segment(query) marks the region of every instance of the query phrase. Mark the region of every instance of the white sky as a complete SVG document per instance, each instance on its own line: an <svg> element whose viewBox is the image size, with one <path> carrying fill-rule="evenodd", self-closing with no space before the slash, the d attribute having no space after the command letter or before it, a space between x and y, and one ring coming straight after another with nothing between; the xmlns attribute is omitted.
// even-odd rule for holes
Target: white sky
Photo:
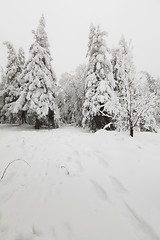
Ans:
<svg viewBox="0 0 160 240"><path fill-rule="evenodd" d="M160 74L160 0L88 0L0 0L0 65L5 66L7 61L6 48L2 43L7 40L13 43L17 51L22 45L28 57L28 50L33 41L32 30L37 28L42 13L44 13L49 42L51 46L51 52L53 59L53 64L54 70L58 78L59 78L62 73L71 71L75 69L75 67L84 62L87 50L89 27L91 23L100 25L102 30L108 31L107 43L110 48L116 46L122 34L123 34L128 42L131 38L134 49L134 60L138 71L143 70L147 71L156 77Z"/></svg>

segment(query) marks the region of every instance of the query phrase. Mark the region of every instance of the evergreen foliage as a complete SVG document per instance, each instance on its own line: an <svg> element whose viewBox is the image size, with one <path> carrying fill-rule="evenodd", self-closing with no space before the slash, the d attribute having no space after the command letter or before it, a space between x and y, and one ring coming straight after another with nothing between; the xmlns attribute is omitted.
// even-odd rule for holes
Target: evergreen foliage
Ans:
<svg viewBox="0 0 160 240"><path fill-rule="evenodd" d="M160 125L160 82L159 78L155 79L148 73L143 71L136 75L136 70L134 65L131 44L126 42L125 38L122 36L119 42L119 46L110 51L106 43L106 32L101 31L99 26L95 27L92 23L90 29L87 54L88 64L78 66L72 74L66 73L62 75L59 81L59 86L57 86L57 80L51 64L52 60L47 35L45 28L45 20L42 14L37 30L33 31L34 41L29 50L29 58L26 63L24 50L20 47L17 55L12 44L7 41L3 43L7 48L7 64L6 69L1 71L0 96L0 119L1 123L25 123L34 124L36 129L44 125L55 128L59 126L60 122L59 110L61 117L61 122L86 127L94 131L104 128L104 129L111 130L116 128L121 131L129 129L132 138L135 127L142 131L157 131L157 124Z"/></svg>
<svg viewBox="0 0 160 240"><path fill-rule="evenodd" d="M112 66L107 54L109 51L106 45L105 39L106 33L101 31L98 25L96 29L94 26L91 26L90 30L87 56L89 57L85 89L85 101L83 107L83 126L86 126L93 130L100 129L98 128L103 128L106 124L110 124L114 115L116 110L115 106L117 101L116 96L114 92L114 87L115 85L112 70Z"/></svg>
<svg viewBox="0 0 160 240"><path fill-rule="evenodd" d="M49 49L49 45L46 31L45 30L45 21L43 15L40 20L39 25L36 31L33 31L35 42L31 45L30 50L30 55L29 59L25 65L21 78L21 82L23 87L20 98L19 98L15 107L14 112L21 112L26 113L29 120L29 122L33 122L35 124L35 128L40 128L42 124L54 127L58 127L58 110L56 102L56 78L51 64L52 58Z"/></svg>
<svg viewBox="0 0 160 240"><path fill-rule="evenodd" d="M18 56L18 62L19 70L21 73L25 64L25 53L22 47L20 49L19 47Z"/></svg>
<svg viewBox="0 0 160 240"><path fill-rule="evenodd" d="M13 46L10 42L4 42L4 45L6 45L8 52L7 50L8 58L8 62L6 67L6 71L3 75L3 89L1 93L2 100L1 119L2 122L14 123L17 122L17 118L13 113L13 108L15 103L19 96L20 92L20 87L18 79L20 73L19 70L18 60L17 55Z"/></svg>

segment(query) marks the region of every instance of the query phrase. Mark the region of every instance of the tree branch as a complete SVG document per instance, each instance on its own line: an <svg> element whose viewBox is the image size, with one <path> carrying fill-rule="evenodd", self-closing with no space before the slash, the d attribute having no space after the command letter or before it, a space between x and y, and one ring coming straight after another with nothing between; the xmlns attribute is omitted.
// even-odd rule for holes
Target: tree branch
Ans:
<svg viewBox="0 0 160 240"><path fill-rule="evenodd" d="M26 163L30 168L31 166L24 160L20 159L16 159L16 160L11 161L6 167L4 170L2 175L1 176L0 181L3 179L7 170L11 164L17 161L22 161Z"/></svg>

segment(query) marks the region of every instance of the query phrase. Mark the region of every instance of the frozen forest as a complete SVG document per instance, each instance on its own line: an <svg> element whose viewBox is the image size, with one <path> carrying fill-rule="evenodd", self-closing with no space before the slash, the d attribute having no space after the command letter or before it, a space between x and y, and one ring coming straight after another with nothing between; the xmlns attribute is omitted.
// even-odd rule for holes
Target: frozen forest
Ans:
<svg viewBox="0 0 160 240"><path fill-rule="evenodd" d="M81 64L71 73L63 73L58 81L52 66L52 57L50 53L50 47L45 26L45 20L43 15L40 20L37 29L33 33L34 40L29 49L29 59L25 58L24 48L20 48L18 54L15 50L13 44L7 41L3 43L7 49L8 59L6 68L1 70L2 74L0 89L0 122L10 124L21 124L25 123L34 125L36 129L43 127L56 128L64 124L70 124L86 128L94 132L100 129L124 131L128 131L132 138L134 134L134 130L143 131L157 132L160 121L160 78L154 79L149 73L144 71L136 72L132 51L133 48L131 42L127 43L124 36L121 37L117 47L112 50L107 43L107 33L101 30L100 26L95 26L91 24L89 33L88 44L88 49L86 55L86 63Z"/></svg>
<svg viewBox="0 0 160 240"><path fill-rule="evenodd" d="M148 71L139 68L134 56L134 41L128 41L127 31L120 33L123 28L119 22L124 18L126 23L132 13L128 0L121 1L129 5L129 11L122 12L125 7L119 0L110 2L107 9L102 9L109 1L101 5L103 1L99 0L95 7L93 0L87 9L87 2L69 1L62 0L51 4L51 0L45 0L43 10L48 7L38 22L36 13L41 8L42 0L26 1L16 0L9 3L6 7L10 25L8 38L3 41L2 48L6 52L6 63L1 67L0 92L0 240L160 240L160 135L160 78L154 76ZM90 18L90 14L94 8L93 21L95 15L101 17L104 12L106 24L91 24L86 22L86 16ZM118 34L115 46L110 42L110 34L115 21ZM75 67L71 70L67 67L63 70L63 61L67 66L67 62L72 61ZM24 39L21 47L15 27ZM60 76L55 64L59 56L60 62ZM134 14L134 22L138 15L139 1ZM143 31L140 20L135 28ZM151 57L147 61L153 65L158 60L153 61ZM84 37L86 45L86 51L81 43ZM116 19L111 18L111 11L116 15ZM80 54L84 55L85 60L81 62ZM142 13L143 5L139 16L143 22ZM78 25L76 16L81 17ZM86 27L86 36L82 29ZM28 38L23 36L26 30ZM17 17L18 24L13 23ZM27 26L30 26L29 36ZM129 30L132 26L128 22ZM2 5L8 4L7 0ZM147 45L146 52L150 49ZM0 51L0 56L5 55ZM5 30L8 24L6 20ZM29 43L27 49L25 43ZM64 54L67 53L67 61ZM33 19L33 29L31 24Z"/></svg>

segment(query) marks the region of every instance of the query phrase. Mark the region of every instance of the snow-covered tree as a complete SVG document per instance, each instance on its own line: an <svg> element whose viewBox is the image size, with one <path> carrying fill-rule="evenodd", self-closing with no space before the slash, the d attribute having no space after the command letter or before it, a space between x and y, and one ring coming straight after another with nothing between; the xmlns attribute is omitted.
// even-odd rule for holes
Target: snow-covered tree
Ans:
<svg viewBox="0 0 160 240"><path fill-rule="evenodd" d="M1 66L0 70L1 74L0 75L1 75L0 86L0 120L1 118L1 110L4 105L4 91L6 80L6 76L3 68Z"/></svg>
<svg viewBox="0 0 160 240"><path fill-rule="evenodd" d="M63 122L65 123L74 124L80 126L82 125L82 116L83 118L82 111L82 106L84 102L85 81L86 71L86 66L85 64L77 67L74 73L71 74L67 73L62 74L61 78L59 82L60 88L58 99L61 116Z"/></svg>
<svg viewBox="0 0 160 240"><path fill-rule="evenodd" d="M20 49L19 47L18 56L18 62L19 70L21 73L25 64L25 53L22 47Z"/></svg>
<svg viewBox="0 0 160 240"><path fill-rule="evenodd" d="M144 96L140 90L139 84L136 80L136 72L135 67L133 62L132 49L131 45L126 42L123 35L119 43L119 48L113 51L113 59L112 57L113 70L115 81L115 90L117 94L119 101L120 105L120 109L119 114L117 120L117 124L119 129L128 129L129 127L130 132L130 136L134 137L133 136L134 127L140 124L141 119L147 119L147 116L151 116L151 112L153 111L153 107L155 100L153 94L152 96L147 94Z"/></svg>
<svg viewBox="0 0 160 240"><path fill-rule="evenodd" d="M21 94L19 98L15 107L14 112L22 111L27 113L28 119L32 119L35 124L35 128L39 128L43 124L48 125L54 127L58 127L58 120L59 116L56 101L56 78L51 64L52 58L49 50L49 46L47 34L45 30L45 21L44 16L42 16L39 23L37 30L33 32L35 38L35 42L31 45L30 50L30 55L29 59L26 63L24 69L22 73L21 81L24 89Z"/></svg>
<svg viewBox="0 0 160 240"><path fill-rule="evenodd" d="M1 75L0 84L0 91L2 92L5 86L6 80L6 75L4 70L1 66L0 69L0 77Z"/></svg>
<svg viewBox="0 0 160 240"><path fill-rule="evenodd" d="M154 78L147 72L142 71L142 72L139 73L137 78L138 78L139 85L138 86L138 90L140 94L139 94L141 99L142 98L145 106L143 108L148 110L146 111L144 111L140 117L139 126L140 124L140 130L156 131L160 116L159 112L160 106L160 93L159 88L160 86L159 81L158 81Z"/></svg>
<svg viewBox="0 0 160 240"><path fill-rule="evenodd" d="M157 99L156 103L155 116L156 122L159 127L160 127L160 77L158 77L155 79L156 85L156 93Z"/></svg>
<svg viewBox="0 0 160 240"><path fill-rule="evenodd" d="M8 62L6 68L6 72L7 82L12 82L14 80L16 73L17 75L18 67L18 61L16 52L13 46L10 42L6 41L5 43L4 41L4 45L6 45L8 51L7 52L8 56L7 59L8 57Z"/></svg>
<svg viewBox="0 0 160 240"><path fill-rule="evenodd" d="M92 23L90 26L89 38L88 45L88 50L86 56L87 57L89 57L91 54L93 50L93 46L92 48L94 37L95 39L96 32L96 28Z"/></svg>
<svg viewBox="0 0 160 240"><path fill-rule="evenodd" d="M13 46L10 42L4 42L4 45L6 45L8 52L7 51L8 56L8 60L6 68L5 77L4 83L3 90L1 93L1 96L3 100L3 105L1 110L1 114L2 120L3 121L11 123L15 123L17 120L17 119L13 114L12 110L15 103L19 96L20 92L20 85L18 80L19 74L18 59L15 50Z"/></svg>
<svg viewBox="0 0 160 240"><path fill-rule="evenodd" d="M139 76L138 75L139 79L139 80L143 88L144 92L157 93L158 93L159 88L157 80L147 72L146 71L142 71L138 74Z"/></svg>
<svg viewBox="0 0 160 240"><path fill-rule="evenodd" d="M76 101L74 107L75 107L75 111L74 116L75 122L78 126L82 126L82 122L83 116L82 111L85 98L85 85L86 75L87 69L85 64L81 65L80 65L76 68L74 77L75 81L76 91L75 93L76 97Z"/></svg>
<svg viewBox="0 0 160 240"><path fill-rule="evenodd" d="M101 31L99 26L96 28L92 25L90 29L88 49L87 55L89 58L86 81L85 90L85 101L83 107L83 126L86 126L93 130L102 128L106 125L111 123L114 116L116 110L116 106L117 102L115 93L114 92L114 87L115 85L112 70L112 66L108 56L107 55L109 51L106 45L105 39L106 33Z"/></svg>
<svg viewBox="0 0 160 240"><path fill-rule="evenodd" d="M58 108L59 106L61 118L63 123L67 123L70 124L74 122L73 116L74 106L73 108L74 104L73 97L74 99L75 88L74 84L73 75L70 74L66 72L62 74L60 79L59 81L59 85L58 102Z"/></svg>

